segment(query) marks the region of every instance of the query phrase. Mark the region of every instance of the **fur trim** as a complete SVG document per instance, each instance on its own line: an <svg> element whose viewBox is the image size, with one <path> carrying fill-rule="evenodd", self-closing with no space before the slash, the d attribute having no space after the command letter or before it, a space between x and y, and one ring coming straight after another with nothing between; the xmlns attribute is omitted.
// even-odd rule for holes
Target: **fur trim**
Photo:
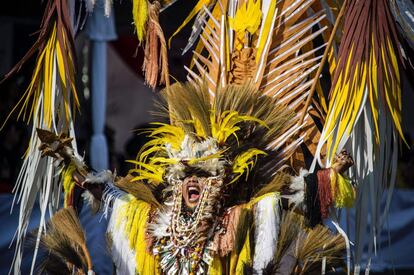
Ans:
<svg viewBox="0 0 414 275"><path fill-rule="evenodd" d="M223 175L224 173L225 161L216 156L220 153L220 152L216 139L211 138L198 142L186 134L179 150L174 150L170 144L166 144L166 148L169 158L181 160L177 164L171 165L168 169L166 176L170 182L184 177L185 175L184 169L187 167L182 162L189 161L204 158L206 160L198 161L191 165L192 167L196 167L208 172L213 176ZM208 158L211 156L215 156L216 157Z"/></svg>
<svg viewBox="0 0 414 275"><path fill-rule="evenodd" d="M289 204L293 206L294 207L303 207L304 203L305 189L305 182L304 178L309 174L308 170L304 169L301 169L298 176L292 176L291 179L291 183L289 187L290 191L294 194L288 195L284 195L281 197L286 198L289 200Z"/></svg>
<svg viewBox="0 0 414 275"><path fill-rule="evenodd" d="M96 173L88 173L88 174L85 179L85 183L101 185L104 184L113 184L115 177L115 176L111 171L107 170L104 170L100 172L95 174ZM82 197L87 204L88 204L91 209L92 213L95 214L99 211L101 205L101 201L95 198L93 194L88 190L87 189L84 193L83 191Z"/></svg>
<svg viewBox="0 0 414 275"><path fill-rule="evenodd" d="M102 184L110 182L113 183L116 175L114 174L109 170L104 170L97 173L88 173L88 175L86 177L84 182L86 183L95 184Z"/></svg>

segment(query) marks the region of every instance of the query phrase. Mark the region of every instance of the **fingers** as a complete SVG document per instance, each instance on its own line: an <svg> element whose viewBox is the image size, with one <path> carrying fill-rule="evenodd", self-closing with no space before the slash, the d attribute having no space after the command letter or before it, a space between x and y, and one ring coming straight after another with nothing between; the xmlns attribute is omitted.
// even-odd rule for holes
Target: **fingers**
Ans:
<svg viewBox="0 0 414 275"><path fill-rule="evenodd" d="M354 161L351 155L344 149L339 152L341 153L335 155L335 158L334 163L336 163L336 165L334 165L336 168L337 172L339 172L341 173L345 171L349 168L354 165Z"/></svg>
<svg viewBox="0 0 414 275"><path fill-rule="evenodd" d="M352 156L349 155L348 157L348 161L352 166L354 164L354 160L353 160Z"/></svg>

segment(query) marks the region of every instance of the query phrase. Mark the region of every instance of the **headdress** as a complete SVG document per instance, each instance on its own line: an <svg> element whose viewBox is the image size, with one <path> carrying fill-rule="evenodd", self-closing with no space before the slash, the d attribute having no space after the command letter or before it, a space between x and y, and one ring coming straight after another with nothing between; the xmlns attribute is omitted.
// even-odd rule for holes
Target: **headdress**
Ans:
<svg viewBox="0 0 414 275"><path fill-rule="evenodd" d="M252 83L247 83L243 85L231 85L219 90L211 98L207 85L201 85L193 83L181 84L177 83L162 92L163 102L161 106L161 112L170 118L172 124L155 123L153 128L146 130L152 140L145 144L138 154L137 159L130 162L135 164L135 168L131 170L135 181L142 181L154 186L165 182L171 184L180 179L190 172L203 171L212 176L221 176L224 180L226 185L231 185L237 182L251 183L250 189L268 183L276 172L282 167L283 161L286 156L280 146L274 144L275 140L285 141L283 135L292 125L293 113L277 100L264 96L260 96ZM253 170L257 161L268 164L258 166ZM251 178L256 178L255 184ZM256 180L260 174L260 181Z"/></svg>

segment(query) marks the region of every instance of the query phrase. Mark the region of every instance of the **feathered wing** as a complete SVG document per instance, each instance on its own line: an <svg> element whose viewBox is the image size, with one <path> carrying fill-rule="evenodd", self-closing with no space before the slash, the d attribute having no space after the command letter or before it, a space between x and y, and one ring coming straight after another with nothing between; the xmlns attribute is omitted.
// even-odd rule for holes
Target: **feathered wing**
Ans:
<svg viewBox="0 0 414 275"><path fill-rule="evenodd" d="M399 137L403 138L401 122L401 87L400 76L403 62L394 19L390 10L390 1L380 0L370 0L368 1L350 1L346 11L343 33L338 54L338 60L332 82L332 88L330 94L330 103L316 156L322 166L330 166L336 153L340 152L343 148L347 148L354 157L356 165L351 173L358 184L358 196L356 208L356 240L355 267L357 273L362 259L362 250L367 239L369 244L369 255L375 248L375 239L380 232L387 210L380 209L380 201L383 196L386 187L390 186L389 201L393 186L395 182ZM327 145L325 161L321 161L320 149ZM371 227L367 236L367 216L371 217Z"/></svg>
<svg viewBox="0 0 414 275"><path fill-rule="evenodd" d="M18 71L25 61L37 52L36 66L29 86L21 99L12 112L18 112L19 117L23 117L28 123L32 123L31 141L23 162L14 191L15 195L14 203L20 204L19 225L15 236L16 240L16 248L12 268L15 273L19 275L24 243L32 210L37 199L39 199L41 214L40 224L37 234L37 240L34 260L36 256L40 237L45 227L45 220L47 211L56 211L59 206L59 198L61 189L55 176L58 172L53 166L51 157L42 158L39 150L40 142L36 128L48 130L56 134L64 132L74 137L72 117L75 110L78 106L78 100L74 83L75 73L74 63L75 58L72 28L67 1L59 0L57 1L48 1L44 15L38 39L34 45L24 57L12 70L6 77ZM31 272L33 272L34 264L33 260Z"/></svg>

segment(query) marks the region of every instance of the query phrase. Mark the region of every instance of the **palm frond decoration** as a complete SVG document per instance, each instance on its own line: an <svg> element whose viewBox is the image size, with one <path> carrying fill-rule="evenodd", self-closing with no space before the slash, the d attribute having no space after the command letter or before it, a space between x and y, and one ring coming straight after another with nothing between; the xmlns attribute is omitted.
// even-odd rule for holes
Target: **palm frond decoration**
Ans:
<svg viewBox="0 0 414 275"><path fill-rule="evenodd" d="M365 4L355 2L351 3L346 16L344 33L339 53L339 59L331 90L331 105L327 117L326 132L328 147L328 158L331 162L341 143L343 144L350 135L358 120L366 103L368 103L372 113L375 143L379 144L381 140L379 121L379 113L385 111L391 116L395 128L401 137L403 137L401 122L401 103L400 70L402 59L398 44L396 30L387 1L371 2ZM327 138L329 137L338 136L335 138Z"/></svg>
<svg viewBox="0 0 414 275"><path fill-rule="evenodd" d="M388 209L380 209L380 201L383 196L386 187L390 187L388 202L395 182L399 137L404 140L401 119L401 81L400 76L403 65L403 59L400 51L401 45L399 41L393 16L390 10L390 2L385 0L350 1L346 9L343 33L340 45L335 72L332 82L329 107L316 156L321 166L330 166L336 153L347 147L356 160L356 167L350 172L358 184L356 210L355 270L359 273L363 247L368 241L369 255L376 249L375 239L379 233ZM322 162L321 150L326 145L326 159ZM371 219L370 229L367 230L367 219L368 215Z"/></svg>
<svg viewBox="0 0 414 275"><path fill-rule="evenodd" d="M18 113L18 117L23 119L32 124L31 142L27 151L14 189L15 195L14 203L20 204L19 225L15 236L16 240L16 249L12 267L16 274L20 270L23 248L31 213L37 198L39 196L41 215L36 246L31 271L33 272L40 239L46 223L45 217L47 211L56 211L59 206L59 197L61 186L58 179L55 175L60 173L54 168L51 158L42 158L38 148L41 144L37 133L36 128L48 130L58 135L62 133L68 133L70 137L74 137L73 124L73 114L79 106L75 85L75 52L71 19L69 15L69 8L66 0L47 1L37 41L18 64L7 74L6 78L19 71L26 61L37 53L36 63L31 82L23 96L12 111ZM72 146L76 152L76 145L73 140Z"/></svg>
<svg viewBox="0 0 414 275"><path fill-rule="evenodd" d="M304 143L313 154L315 152L320 133L315 123L315 119L323 124L327 107L326 99L319 84L317 87L317 96L312 97L312 106L306 106L305 102L308 97L312 84L319 79L314 76L322 58L322 53L326 43L315 43L317 37L321 42L330 37L326 32L331 29L336 14L333 10L339 6L335 1L327 1L324 6L314 0L256 1L218 1L214 8L204 8L204 12L208 15L201 27L200 41L195 49L191 67L187 68L188 74L188 80L192 83L206 83L210 93L211 101L216 96L217 91L229 85L242 85L250 80L255 85L255 89L265 96L274 98L277 105L286 107L299 115L291 118L293 124L286 129L286 134L275 139L272 145L274 150L284 147L279 156L283 159L281 163L291 158L294 153L300 151L300 145ZM331 50L328 60L335 64L335 51ZM303 121L300 114L307 113ZM325 12L329 11L329 19Z"/></svg>
<svg viewBox="0 0 414 275"><path fill-rule="evenodd" d="M57 83L59 82L61 102L58 103L64 111L64 118L66 125L70 120L71 114L79 105L76 89L74 84L75 74L74 62L76 57L74 51L73 35L69 15L67 4L60 1L49 1L47 4L37 40L21 60L13 67L9 73L5 75L5 79L18 72L25 62L37 52L37 57L36 64L31 81L24 94L12 111L9 116L18 110L18 117L24 119L29 123L35 120L36 110L41 108L43 115L38 122L43 124L48 128L57 127L56 115L56 101L51 99L56 97L56 91ZM70 98L73 99L71 104Z"/></svg>

